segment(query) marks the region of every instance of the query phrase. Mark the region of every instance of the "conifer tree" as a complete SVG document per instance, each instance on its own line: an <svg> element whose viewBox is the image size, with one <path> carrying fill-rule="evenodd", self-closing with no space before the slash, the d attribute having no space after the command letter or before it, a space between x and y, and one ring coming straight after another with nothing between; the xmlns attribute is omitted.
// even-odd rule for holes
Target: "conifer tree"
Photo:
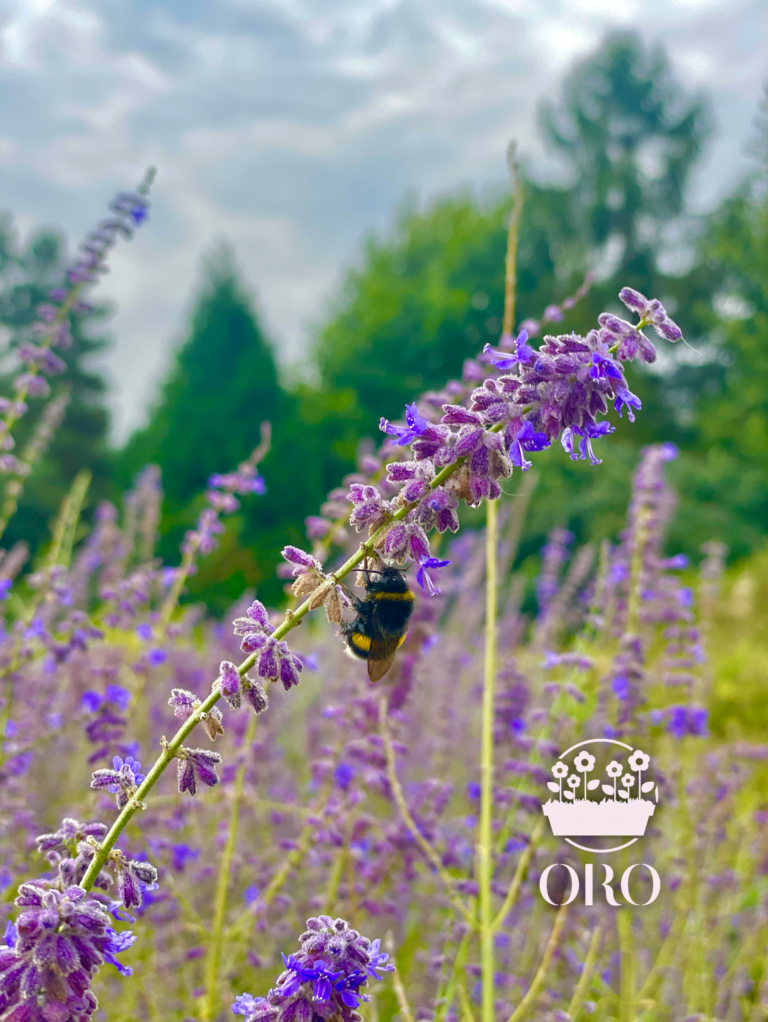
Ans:
<svg viewBox="0 0 768 1022"><path fill-rule="evenodd" d="M247 586L258 586L261 595L280 596L274 569L287 534L294 543L303 540L303 517L315 511L325 492L323 487L334 466L322 473L317 460L308 455L318 442L298 418L298 398L281 387L272 347L262 331L251 299L241 281L231 250L220 248L205 261L203 282L194 305L188 337L178 350L145 427L135 433L118 457L117 483L123 489L143 465L153 463L160 465L165 496L161 550L172 561L183 533L194 521L209 476L235 467L258 444L260 423L266 419L272 424L272 449L259 468L266 482L267 495L244 498L241 511L229 519L218 550L203 561L199 574L190 582L190 596L205 599L214 611L223 611ZM290 471L301 462L308 471Z"/></svg>

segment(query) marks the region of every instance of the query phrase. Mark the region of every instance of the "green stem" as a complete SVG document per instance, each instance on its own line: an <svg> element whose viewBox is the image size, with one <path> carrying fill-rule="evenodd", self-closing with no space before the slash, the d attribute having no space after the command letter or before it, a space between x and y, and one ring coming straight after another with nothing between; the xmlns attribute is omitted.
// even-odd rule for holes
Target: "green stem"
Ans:
<svg viewBox="0 0 768 1022"><path fill-rule="evenodd" d="M634 959L634 953L631 928L632 919L628 910L622 910L617 915L617 924L619 939L620 967L620 1022L633 1022L634 1016L635 988Z"/></svg>
<svg viewBox="0 0 768 1022"><path fill-rule="evenodd" d="M492 851L493 767L493 734L496 663L496 629L498 602L497 563L497 504L489 500L486 504L487 513L486 536L486 601L484 679L482 713L481 758L481 805L477 844L482 984L482 1022L494 1022L494 919L491 886L493 871Z"/></svg>
<svg viewBox="0 0 768 1022"><path fill-rule="evenodd" d="M160 619L158 633L160 637L164 636L185 584L194 561L199 544L199 540L190 544L190 548L184 553L181 563L176 572L173 583L164 602L160 612Z"/></svg>
<svg viewBox="0 0 768 1022"><path fill-rule="evenodd" d="M245 777L248 763L248 755L255 736L258 717L253 716L246 733L243 744L245 755L236 775L233 791L233 798L230 812L227 839L220 863L215 901L214 916L208 953L206 973L206 1000L203 1017L206 1022L215 1018L218 1010L219 972L222 950L222 942L232 861L234 856Z"/></svg>
<svg viewBox="0 0 768 1022"><path fill-rule="evenodd" d="M575 991L567 1009L567 1013L572 1022L576 1022L579 1013L589 991L602 942L602 924L598 923L593 932L586 959Z"/></svg>
<svg viewBox="0 0 768 1022"><path fill-rule="evenodd" d="M534 829L527 847L521 855L504 901L492 924L492 931L496 932L502 925L514 905L521 885L531 860L543 836L545 828L544 821L540 819Z"/></svg>
<svg viewBox="0 0 768 1022"><path fill-rule="evenodd" d="M178 730L170 742L165 743L162 752L137 790L133 799L125 806L116 819L94 857L80 884L82 889L90 891L118 838L147 796L175 757L183 742L221 698L220 692L214 689L197 709ZM356 568L373 550L375 544L392 522L402 520L416 504L404 504L389 520L373 533L343 565L332 574L340 581ZM280 640L292 629L297 626L310 610L311 595L297 608L288 612L285 618L272 634L273 638ZM438 473L430 484L433 489L445 482L467 459L461 458ZM259 653L252 653L237 669L242 677L254 666ZM500 423L490 429L497 433L501 427Z"/></svg>
<svg viewBox="0 0 768 1022"><path fill-rule="evenodd" d="M529 988L522 1000L509 1018L507 1022L521 1022L534 1003L544 983L555 950L558 944L561 932L566 919L567 905L562 905L558 911L552 931L539 967Z"/></svg>

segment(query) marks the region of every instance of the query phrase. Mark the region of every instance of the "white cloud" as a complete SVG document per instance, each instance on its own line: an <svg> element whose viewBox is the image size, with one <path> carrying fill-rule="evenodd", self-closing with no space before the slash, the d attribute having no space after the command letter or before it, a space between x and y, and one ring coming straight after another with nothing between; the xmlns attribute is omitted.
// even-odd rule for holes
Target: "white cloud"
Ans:
<svg viewBox="0 0 768 1022"><path fill-rule="evenodd" d="M283 357L295 357L306 343L307 325L325 309L330 290L369 229L385 227L394 204L411 188L423 195L471 182L479 186L504 180L504 150L509 137L519 138L524 156L543 162L535 127L537 102L553 92L571 61L586 54L608 29L634 28L667 46L676 72L689 88L707 88L713 96L722 132L696 177L701 203L731 185L748 165L742 153L760 92L768 43L763 0L226 0L157 6L145 0L15 0L0 33L0 83L15 102L6 108L0 155L4 199L23 225L58 222L74 239L98 219L110 192L133 184L149 162L160 168L150 223L115 257L113 273L101 288L119 304L112 327L118 343L110 359L121 433L137 422L176 341L182 336L201 256L219 237L229 237Z"/></svg>

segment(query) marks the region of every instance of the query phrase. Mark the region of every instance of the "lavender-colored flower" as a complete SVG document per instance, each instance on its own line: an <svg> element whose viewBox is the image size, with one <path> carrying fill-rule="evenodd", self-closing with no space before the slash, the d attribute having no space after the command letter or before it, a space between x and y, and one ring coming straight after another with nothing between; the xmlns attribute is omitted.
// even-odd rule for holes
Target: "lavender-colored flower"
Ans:
<svg viewBox="0 0 768 1022"><path fill-rule="evenodd" d="M615 431L614 427L605 420L597 424L591 425L585 424L583 428L576 426L564 429L561 439L562 445L572 460L584 460L588 457L593 465L599 465L603 461L596 457L592 448L592 440L603 437ZM581 436L577 451L574 453L574 439L576 435Z"/></svg>
<svg viewBox="0 0 768 1022"><path fill-rule="evenodd" d="M168 702L173 707L175 716L182 720L187 720L201 705L201 700L188 690L180 689L173 689L172 694ZM224 734L223 719L221 712L218 707L214 706L201 716L202 725L211 741Z"/></svg>
<svg viewBox="0 0 768 1022"><path fill-rule="evenodd" d="M350 523L359 532L368 527L378 527L393 510L391 504L383 498L375 486L356 484L352 485L346 499L353 504L353 509L350 515Z"/></svg>
<svg viewBox="0 0 768 1022"><path fill-rule="evenodd" d="M621 418L623 408L626 408L628 418L630 422L635 422L635 416L632 408L640 410L642 406L640 399L632 393L624 385L616 388L616 397L614 403L614 408Z"/></svg>
<svg viewBox="0 0 768 1022"><path fill-rule="evenodd" d="M406 427L391 424L387 419L381 418L379 427L381 431L397 438L394 442L399 446L405 446L410 444L418 437L425 433L429 424L419 413L416 404L406 405Z"/></svg>
<svg viewBox="0 0 768 1022"><path fill-rule="evenodd" d="M129 932L117 933L109 924L109 917L103 905L93 896L73 885L61 891L45 887L41 881L22 883L15 903L21 910L7 946L0 948L0 1015L7 1022L86 1022L99 1005L91 989L92 980L99 966L106 962L115 966L122 975L130 975L130 970L115 958L133 944L135 937Z"/></svg>
<svg viewBox="0 0 768 1022"><path fill-rule="evenodd" d="M61 851L70 850L77 843L91 837L99 841L107 834L107 826L99 822L82 823L72 818L65 818L57 831L49 834L39 835L36 839L39 851L43 852L55 849Z"/></svg>
<svg viewBox="0 0 768 1022"><path fill-rule="evenodd" d="M619 299L629 308L641 315L641 324L645 322L650 323L659 335L673 343L682 339L682 331L667 314L661 303L655 299L648 300L640 293L630 288L626 287L619 292Z"/></svg>
<svg viewBox="0 0 768 1022"><path fill-rule="evenodd" d="M288 563L292 565L292 573L295 577L307 572L312 571L322 572L322 566L316 558L297 547L288 544L281 552L282 556Z"/></svg>
<svg viewBox="0 0 768 1022"><path fill-rule="evenodd" d="M521 330L514 342L515 348L513 355L503 351L494 351L489 343L484 346L483 353L487 355L494 366L503 371L509 370L516 365L530 363L534 356L534 349L526 343L529 335L525 328Z"/></svg>
<svg viewBox="0 0 768 1022"><path fill-rule="evenodd" d="M434 557L425 556L420 559L420 566L417 572L417 582L423 591L428 592L430 596L436 596L440 595L442 591L436 588L429 574L429 570L434 570L442 568L451 564L451 560L441 560Z"/></svg>
<svg viewBox="0 0 768 1022"><path fill-rule="evenodd" d="M232 1013L242 1015L252 1019L256 1018L263 1019L264 1015L256 1015L257 1008L263 1005L267 1007L268 1003L265 997L255 997L248 993L244 993L237 996L232 1005ZM276 1019L279 1013L277 1009L271 1009L273 1013L273 1017Z"/></svg>
<svg viewBox="0 0 768 1022"><path fill-rule="evenodd" d="M232 622L235 636L271 635L274 631L269 621L269 615L265 606L259 600L255 600L245 612L245 617L236 617Z"/></svg>
<svg viewBox="0 0 768 1022"><path fill-rule="evenodd" d="M94 771L92 776L91 787L95 789L104 789L116 795L116 803L119 809L123 809L134 795L139 785L143 782L145 775L139 772L142 765L130 755L124 760L119 756L113 757L113 767Z"/></svg>
<svg viewBox="0 0 768 1022"><path fill-rule="evenodd" d="M300 938L301 950L294 954L282 956L285 969L265 999L246 994L238 995L232 1007L233 1013L244 1015L247 1022L313 1022L318 1019L352 1022L360 1017L356 1011L362 1001L371 999L363 992L369 981L381 979L380 973L393 970L387 954L380 951L380 941L371 942L349 927L345 920L323 916L306 921L308 929Z"/></svg>
<svg viewBox="0 0 768 1022"><path fill-rule="evenodd" d="M241 677L235 665L227 660L220 663L220 671L215 686L221 691L222 695L232 709L238 709L241 704Z"/></svg>
<svg viewBox="0 0 768 1022"><path fill-rule="evenodd" d="M510 422L505 435L508 445L509 456L512 464L526 471L530 469L532 463L525 459L525 452L533 452L540 451L550 446L551 440L542 432L536 432L531 422L527 420L521 424ZM511 432L516 425L518 427L515 432Z"/></svg>
<svg viewBox="0 0 768 1022"><path fill-rule="evenodd" d="M216 772L216 767L223 760L220 754L211 750L199 749L191 749L181 746L176 753L178 760L177 770L179 794L188 791L192 796L196 794L198 781L212 788L220 782Z"/></svg>
<svg viewBox="0 0 768 1022"><path fill-rule="evenodd" d="M268 699L265 691L259 682L246 675L241 679L241 688L243 697L257 715L263 712L268 708Z"/></svg>
<svg viewBox="0 0 768 1022"><path fill-rule="evenodd" d="M188 719L192 714L200 705L200 699L193 693L184 689L174 688L167 703L173 708L175 716L183 721Z"/></svg>
<svg viewBox="0 0 768 1022"><path fill-rule="evenodd" d="M574 653L569 653L557 654L550 650L545 650L542 665L544 669L552 669L561 666L566 666L575 668L579 670L589 670L594 666L594 662L588 657Z"/></svg>
<svg viewBox="0 0 768 1022"><path fill-rule="evenodd" d="M337 785L344 790L348 790L355 773L354 767L350 764L342 761L338 763L334 771L334 779Z"/></svg>
<svg viewBox="0 0 768 1022"><path fill-rule="evenodd" d="M458 497L444 487L440 487L430 493L428 497L422 504L417 514L417 519L428 527L433 525L440 534L449 531L455 533L459 530L458 503ZM430 515L424 514L425 509Z"/></svg>
<svg viewBox="0 0 768 1022"><path fill-rule="evenodd" d="M144 890L153 890L157 888L157 870L150 863L127 859L122 853L113 851L112 856L117 874L117 886L119 897L125 909L141 906Z"/></svg>
<svg viewBox="0 0 768 1022"><path fill-rule="evenodd" d="M662 711L651 711L650 715L652 723L659 724L663 723L667 732L677 739L690 735L696 737L706 736L708 732L708 710L704 707L693 705L674 705Z"/></svg>

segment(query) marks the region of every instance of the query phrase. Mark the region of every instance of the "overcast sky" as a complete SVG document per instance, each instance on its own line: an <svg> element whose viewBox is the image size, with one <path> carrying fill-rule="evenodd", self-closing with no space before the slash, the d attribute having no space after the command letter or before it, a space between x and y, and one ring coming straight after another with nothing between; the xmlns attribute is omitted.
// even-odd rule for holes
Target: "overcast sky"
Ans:
<svg viewBox="0 0 768 1022"><path fill-rule="evenodd" d="M529 164L542 165L536 134L536 105L552 94L571 63L594 48L609 29L632 28L666 45L679 80L690 90L704 89L712 99L718 130L696 179L697 200L709 204L736 182L750 164L745 150L768 69L768 15L765 0L176 0L154 3L144 0L4 0L0 17L0 206L13 210L22 233L39 224L58 224L73 240L96 221L113 191L136 184L148 163L159 167L150 222L130 245L122 246L99 293L118 303L111 327L115 343L107 365L113 383L116 437L140 422L175 345L182 338L203 254L221 237L230 240L282 360L296 359L326 307L344 267L356 258L365 232L386 227L394 207L410 189L425 197L469 183L482 187L503 180L506 140L516 137Z"/></svg>

